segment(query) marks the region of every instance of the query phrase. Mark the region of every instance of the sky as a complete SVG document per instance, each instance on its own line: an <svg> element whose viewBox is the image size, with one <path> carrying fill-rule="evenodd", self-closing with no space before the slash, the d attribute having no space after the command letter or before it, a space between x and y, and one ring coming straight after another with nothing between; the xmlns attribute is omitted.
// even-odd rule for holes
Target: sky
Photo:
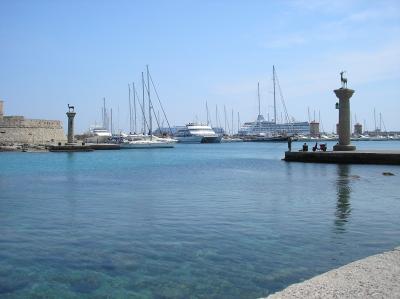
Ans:
<svg viewBox="0 0 400 299"><path fill-rule="evenodd" d="M148 66L171 125L181 125L193 121L206 121L206 100L208 105L211 121L215 125L215 110L218 105L219 119L223 123L225 105L229 123L234 110L234 127L239 113L241 122L255 120L258 114L257 83L260 83L261 111L265 118L273 117L273 97L272 66L275 65L281 93L277 92L278 122L284 114L282 99L286 105L289 116L298 121L321 120L323 131L333 131L338 118L333 90L340 87L340 71L345 70L349 87L355 90L351 103L352 120L365 124L368 130L374 130L374 108L376 112L378 127L381 114L383 129L400 131L400 1L333 1L329 0L245 1L226 0L178 1L87 1L42 1L0 0L0 99L5 100L5 115L23 115L28 118L62 119L65 129L67 104L74 105L77 113L75 121L77 132L82 132L101 120L102 98L106 98L107 107L113 109L114 128L129 131L128 84L134 83L141 88L141 74Z"/></svg>

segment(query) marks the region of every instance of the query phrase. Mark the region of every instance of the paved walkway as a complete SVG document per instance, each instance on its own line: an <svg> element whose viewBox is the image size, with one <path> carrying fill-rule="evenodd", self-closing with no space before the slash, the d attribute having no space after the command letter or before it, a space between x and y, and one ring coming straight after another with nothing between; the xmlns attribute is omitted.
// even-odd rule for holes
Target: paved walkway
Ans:
<svg viewBox="0 0 400 299"><path fill-rule="evenodd" d="M268 299L287 298L400 298L400 247L390 251L365 258L317 276L304 282L292 285L282 291L269 296Z"/></svg>

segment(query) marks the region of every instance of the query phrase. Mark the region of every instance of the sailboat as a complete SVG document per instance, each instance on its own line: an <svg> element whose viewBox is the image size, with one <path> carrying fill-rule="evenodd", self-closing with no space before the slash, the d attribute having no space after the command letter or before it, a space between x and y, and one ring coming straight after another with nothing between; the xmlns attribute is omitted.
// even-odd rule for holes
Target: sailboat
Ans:
<svg viewBox="0 0 400 299"><path fill-rule="evenodd" d="M258 101L259 111L256 121L244 123L239 132L239 135L243 136L243 141L255 141L266 142L270 141L274 142L287 141L289 135L300 134L308 134L310 129L309 122L298 122L290 121L282 95L274 66L273 67L273 82L274 118L266 120L261 112L259 85L258 83ZM276 85L281 95L281 99L284 110L286 122L278 123L277 119L276 102ZM281 118L283 120L282 115Z"/></svg>
<svg viewBox="0 0 400 299"><path fill-rule="evenodd" d="M138 104L141 106L143 120L143 134L129 133L131 134L121 134L121 137L119 141L120 147L122 149L132 149L155 148L172 148L176 145L177 140L167 137L163 137L163 138L153 135L152 124L152 114L154 111L150 95L150 75L148 66L146 66L147 72L147 87L148 105L149 109L148 114L148 123L145 114L145 106L144 108L145 100L145 85L143 71L142 73L143 105ZM136 104L136 90L133 84L134 100ZM136 130L136 109L135 111L135 132ZM146 125L149 130L147 135L146 132ZM131 115L131 108L130 111L130 122L132 118Z"/></svg>

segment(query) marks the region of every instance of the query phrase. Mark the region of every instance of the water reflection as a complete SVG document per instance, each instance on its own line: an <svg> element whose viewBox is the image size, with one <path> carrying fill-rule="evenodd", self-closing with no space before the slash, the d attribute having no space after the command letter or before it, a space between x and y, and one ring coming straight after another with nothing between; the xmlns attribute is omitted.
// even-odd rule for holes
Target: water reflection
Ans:
<svg viewBox="0 0 400 299"><path fill-rule="evenodd" d="M337 169L338 177L336 182L337 186L337 203L335 215L336 216L335 221L335 227L338 232L345 232L345 225L351 213L350 196L352 190L350 185L351 183L351 177L349 176L350 170L351 165L342 164L338 164Z"/></svg>

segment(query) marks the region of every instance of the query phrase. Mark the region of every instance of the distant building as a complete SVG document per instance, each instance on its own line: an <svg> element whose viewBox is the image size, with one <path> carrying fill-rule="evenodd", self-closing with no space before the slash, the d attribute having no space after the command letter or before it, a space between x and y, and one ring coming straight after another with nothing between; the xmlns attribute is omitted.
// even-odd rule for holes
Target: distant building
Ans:
<svg viewBox="0 0 400 299"><path fill-rule="evenodd" d="M319 137L320 135L320 127L319 129L320 125L319 122L313 121L310 124L310 136L313 137Z"/></svg>
<svg viewBox="0 0 400 299"><path fill-rule="evenodd" d="M63 142L67 141L62 126L61 121L55 120L31 119L25 119L24 116L5 116L3 110L4 106L4 102L0 99L0 144L45 144Z"/></svg>

